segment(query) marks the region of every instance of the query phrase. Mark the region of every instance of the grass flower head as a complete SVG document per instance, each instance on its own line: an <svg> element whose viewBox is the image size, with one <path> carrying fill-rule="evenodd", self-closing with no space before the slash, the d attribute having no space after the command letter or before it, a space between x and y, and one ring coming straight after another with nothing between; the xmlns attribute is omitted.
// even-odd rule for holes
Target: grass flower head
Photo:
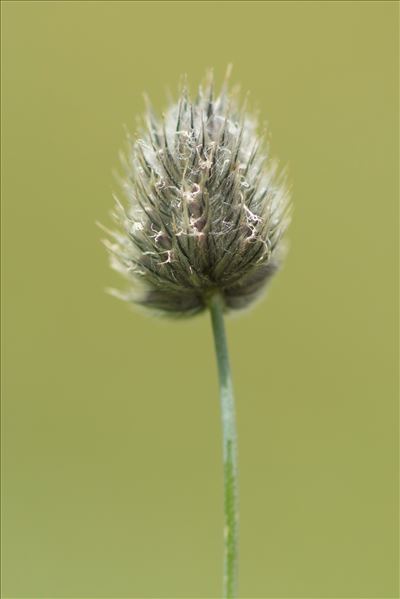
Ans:
<svg viewBox="0 0 400 599"><path fill-rule="evenodd" d="M113 216L119 230L111 232L112 241L107 242L114 268L128 278L131 284L127 292L118 296L170 315L188 315L198 313L206 307L209 296L218 291L223 299L225 311L247 307L260 293L281 262L283 246L282 237L288 223L288 192L283 176L278 173L276 162L270 159L268 148L260 137L256 118L240 107L237 91L229 92L226 80L219 94L215 94L211 74L192 101L185 85L177 102L171 104L162 118L157 118L149 104L137 139L129 138L129 152L124 160L125 174L122 185L127 199L126 207L117 200Z"/></svg>

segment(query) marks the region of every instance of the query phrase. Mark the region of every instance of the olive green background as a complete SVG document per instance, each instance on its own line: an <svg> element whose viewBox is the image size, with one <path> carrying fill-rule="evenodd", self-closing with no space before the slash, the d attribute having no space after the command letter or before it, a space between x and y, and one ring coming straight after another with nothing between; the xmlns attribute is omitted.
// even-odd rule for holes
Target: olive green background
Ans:
<svg viewBox="0 0 400 599"><path fill-rule="evenodd" d="M104 294L104 288L121 284L109 267L95 221L109 222L119 152L124 140L123 124L135 131L135 118L143 109L142 91L147 91L159 111L165 107L167 87L175 93L181 73L187 73L193 89L211 65L220 83L228 63L234 63L233 82L240 82L272 130L272 151L289 168L295 206L288 259L265 300L243 316L229 320L228 328L236 388L240 452L241 516L241 597L274 598L397 598L397 277L397 4L392 2L3 2L3 375L3 597L16 598L218 597L221 588L222 522L221 448L217 381L208 316L182 322L157 321Z"/></svg>

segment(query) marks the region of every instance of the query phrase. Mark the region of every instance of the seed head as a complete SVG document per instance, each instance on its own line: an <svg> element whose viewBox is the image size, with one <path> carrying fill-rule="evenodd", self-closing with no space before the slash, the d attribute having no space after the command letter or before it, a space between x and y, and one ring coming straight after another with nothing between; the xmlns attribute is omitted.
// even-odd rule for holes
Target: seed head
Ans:
<svg viewBox="0 0 400 599"><path fill-rule="evenodd" d="M258 134L257 120L239 105L237 91L228 92L226 80L219 94L214 96L213 76L209 76L193 101L184 85L179 100L171 105L162 119L156 118L149 104L138 139L128 139L129 151L124 161L125 175L121 183L128 203L124 207L117 199L113 217L118 226L118 231L108 231L113 240L107 242L113 268L123 274L131 283L129 291L119 297L171 315L188 315L197 313L207 306L207 300L216 290L222 295L226 310L246 307L258 296L281 263L283 246L282 237L288 223L288 194L283 175L277 173L277 164L270 159L268 148Z"/></svg>

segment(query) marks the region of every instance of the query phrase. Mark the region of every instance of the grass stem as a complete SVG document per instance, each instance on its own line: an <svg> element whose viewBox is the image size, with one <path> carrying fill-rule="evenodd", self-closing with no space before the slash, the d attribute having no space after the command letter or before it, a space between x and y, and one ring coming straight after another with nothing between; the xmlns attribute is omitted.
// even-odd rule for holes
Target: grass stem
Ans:
<svg viewBox="0 0 400 599"><path fill-rule="evenodd" d="M235 409L233 389L223 312L223 301L219 294L214 294L210 299L209 303L218 369L222 423L223 449L224 481L224 568L223 595L224 599L237 597L238 577L238 535L239 529L237 443Z"/></svg>

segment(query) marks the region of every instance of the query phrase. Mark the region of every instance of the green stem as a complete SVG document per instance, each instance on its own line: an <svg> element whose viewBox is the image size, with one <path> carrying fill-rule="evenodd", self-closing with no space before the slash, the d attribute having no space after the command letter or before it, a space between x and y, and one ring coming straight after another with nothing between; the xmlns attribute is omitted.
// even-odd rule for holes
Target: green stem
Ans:
<svg viewBox="0 0 400 599"><path fill-rule="evenodd" d="M211 316L219 378L223 441L224 479L224 516L225 520L224 533L224 573L223 598L233 598L237 596L238 576L238 530L239 526L238 503L238 478L237 455L237 443L235 409L227 343L225 331L223 312L223 299L216 294L210 298L209 305Z"/></svg>

